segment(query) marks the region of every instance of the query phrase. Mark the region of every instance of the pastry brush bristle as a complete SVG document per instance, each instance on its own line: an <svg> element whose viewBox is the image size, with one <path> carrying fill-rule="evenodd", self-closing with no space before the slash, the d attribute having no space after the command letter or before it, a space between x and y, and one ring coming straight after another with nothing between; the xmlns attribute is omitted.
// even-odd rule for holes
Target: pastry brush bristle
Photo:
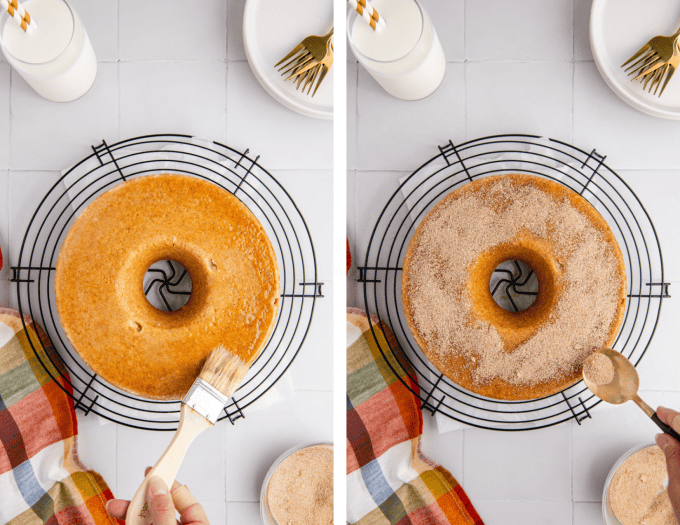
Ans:
<svg viewBox="0 0 680 525"><path fill-rule="evenodd" d="M249 368L242 358L227 351L224 347L220 345L213 350L206 360L200 373L199 378L205 381L226 396L230 397L243 380Z"/></svg>

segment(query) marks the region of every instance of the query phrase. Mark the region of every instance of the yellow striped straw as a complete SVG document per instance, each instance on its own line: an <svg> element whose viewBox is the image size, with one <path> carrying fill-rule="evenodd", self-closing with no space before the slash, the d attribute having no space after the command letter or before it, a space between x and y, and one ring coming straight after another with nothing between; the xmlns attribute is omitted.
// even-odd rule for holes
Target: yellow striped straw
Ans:
<svg viewBox="0 0 680 525"><path fill-rule="evenodd" d="M384 19L380 17L377 11L376 11L368 0L347 0L352 6L367 23L369 23L373 30L378 31L385 27L385 23Z"/></svg>
<svg viewBox="0 0 680 525"><path fill-rule="evenodd" d="M38 26L29 14L17 0L0 0L0 6L7 11L12 18L20 25L23 30L29 34Z"/></svg>

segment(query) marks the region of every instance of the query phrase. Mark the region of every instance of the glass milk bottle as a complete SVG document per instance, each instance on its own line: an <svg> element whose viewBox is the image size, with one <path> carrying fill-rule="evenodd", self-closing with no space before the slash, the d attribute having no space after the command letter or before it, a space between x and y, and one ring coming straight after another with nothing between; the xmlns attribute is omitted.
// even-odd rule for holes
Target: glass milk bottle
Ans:
<svg viewBox="0 0 680 525"><path fill-rule="evenodd" d="M354 10L349 13L347 26L348 38L353 52L361 64L388 93L403 100L419 100L435 92L443 80L446 66L444 54L435 30L426 12L416 0L372 0L371 4L385 22L385 27L376 31Z"/></svg>
<svg viewBox="0 0 680 525"><path fill-rule="evenodd" d="M88 36L77 14L65 0L30 0L21 3L38 26L27 34L5 11L0 17L0 46L7 60L38 94L50 100L58 102L66 102L74 100L84 95L94 83L97 70L96 58Z"/></svg>

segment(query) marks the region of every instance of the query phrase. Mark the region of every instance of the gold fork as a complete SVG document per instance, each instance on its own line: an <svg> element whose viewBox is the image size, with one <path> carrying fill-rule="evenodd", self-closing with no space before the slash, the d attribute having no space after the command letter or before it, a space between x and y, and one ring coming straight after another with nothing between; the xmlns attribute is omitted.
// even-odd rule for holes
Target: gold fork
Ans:
<svg viewBox="0 0 680 525"><path fill-rule="evenodd" d="M657 36L653 38L648 42L636 53L632 56L622 65L629 76L635 75L632 80L635 80L647 77L644 83L646 89L648 81L652 80L650 87L650 93L652 88L656 87L657 89L663 75L658 75L658 70L663 69L668 73L671 69L666 67L669 63L676 52L674 48L680 34L680 28L676 33L670 36ZM670 74L671 77L677 67L677 63L672 69ZM667 76L663 86L664 89L670 77Z"/></svg>
<svg viewBox="0 0 680 525"><path fill-rule="evenodd" d="M668 83L680 64L680 41L675 41L673 48L673 54L666 64L652 72L644 76L643 90L647 88L647 84L649 83L649 92L651 95L653 89L655 95L661 86L661 89L658 95L660 98Z"/></svg>
<svg viewBox="0 0 680 525"><path fill-rule="evenodd" d="M328 54L329 50L328 43L332 40L334 29L332 29L324 36L310 36L306 38L287 55L273 67L277 67L283 63L283 64L278 70L284 76L291 74L286 80L305 72L307 66L313 67L319 63Z"/></svg>
<svg viewBox="0 0 680 525"><path fill-rule="evenodd" d="M299 89L302 83L302 93L307 87L307 94L309 94L316 80L316 85L312 94L313 98L320 86L333 63L334 58L333 53L334 51L332 39L329 43L329 51L320 62L313 67L309 68L303 73L297 76L297 84L296 89Z"/></svg>

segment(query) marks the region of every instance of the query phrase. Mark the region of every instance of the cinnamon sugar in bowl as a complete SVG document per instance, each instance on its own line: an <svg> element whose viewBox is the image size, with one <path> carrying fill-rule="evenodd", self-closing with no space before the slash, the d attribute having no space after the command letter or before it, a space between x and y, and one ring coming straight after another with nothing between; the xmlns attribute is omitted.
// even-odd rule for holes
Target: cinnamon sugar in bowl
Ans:
<svg viewBox="0 0 680 525"><path fill-rule="evenodd" d="M607 525L678 525L666 491L667 481L665 458L662 451L654 444L647 443L635 447L624 454L612 468L605 483L603 494L603 510L604 520Z"/></svg>
<svg viewBox="0 0 680 525"><path fill-rule="evenodd" d="M260 497L260 508L263 525L333 525L333 444L325 442L314 442L301 444L288 450L277 459L266 474Z"/></svg>

